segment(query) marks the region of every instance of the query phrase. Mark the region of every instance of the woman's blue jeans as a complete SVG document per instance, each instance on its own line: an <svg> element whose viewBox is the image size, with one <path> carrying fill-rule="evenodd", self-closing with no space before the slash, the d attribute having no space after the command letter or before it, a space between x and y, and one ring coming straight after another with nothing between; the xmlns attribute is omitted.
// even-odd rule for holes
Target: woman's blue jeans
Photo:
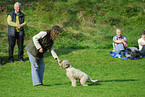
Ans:
<svg viewBox="0 0 145 97"><path fill-rule="evenodd" d="M33 86L43 84L43 75L45 66L44 61L45 60L41 59L38 60L27 51L31 65L31 70L32 76Z"/></svg>

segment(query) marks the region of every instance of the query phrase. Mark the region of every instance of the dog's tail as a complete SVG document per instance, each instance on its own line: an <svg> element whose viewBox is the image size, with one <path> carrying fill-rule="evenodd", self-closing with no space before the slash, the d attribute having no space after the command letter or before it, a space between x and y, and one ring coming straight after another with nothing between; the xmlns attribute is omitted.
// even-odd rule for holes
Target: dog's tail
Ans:
<svg viewBox="0 0 145 97"><path fill-rule="evenodd" d="M91 80L89 81L96 82L99 80L93 80L89 77L87 77Z"/></svg>

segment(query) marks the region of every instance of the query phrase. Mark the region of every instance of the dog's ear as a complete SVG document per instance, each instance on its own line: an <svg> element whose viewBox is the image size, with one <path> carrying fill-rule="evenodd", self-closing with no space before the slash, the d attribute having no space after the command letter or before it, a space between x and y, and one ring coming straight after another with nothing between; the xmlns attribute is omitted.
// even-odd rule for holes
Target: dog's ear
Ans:
<svg viewBox="0 0 145 97"><path fill-rule="evenodd" d="M71 64L65 64L65 68L68 68L70 65Z"/></svg>
<svg viewBox="0 0 145 97"><path fill-rule="evenodd" d="M63 69L66 67L64 65L65 61L60 62L62 63L58 63L60 64L60 68Z"/></svg>
<svg viewBox="0 0 145 97"><path fill-rule="evenodd" d="M62 64L62 68L64 68L64 69L69 67L70 65L69 61L67 60L63 60L61 64Z"/></svg>

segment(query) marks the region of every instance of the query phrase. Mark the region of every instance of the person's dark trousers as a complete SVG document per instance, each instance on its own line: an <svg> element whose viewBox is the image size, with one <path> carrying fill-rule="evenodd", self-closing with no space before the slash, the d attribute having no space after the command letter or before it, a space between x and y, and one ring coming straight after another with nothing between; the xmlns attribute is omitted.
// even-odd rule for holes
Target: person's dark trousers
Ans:
<svg viewBox="0 0 145 97"><path fill-rule="evenodd" d="M144 57L145 55L145 46L144 44L140 52Z"/></svg>
<svg viewBox="0 0 145 97"><path fill-rule="evenodd" d="M16 43L17 40L17 44L19 49L18 57L19 59L23 59L23 53L24 53L23 49L24 37L23 36L19 36L19 32L16 32L15 37L11 36L8 36L9 46L9 58L7 59L12 60L14 60L13 55L14 47Z"/></svg>

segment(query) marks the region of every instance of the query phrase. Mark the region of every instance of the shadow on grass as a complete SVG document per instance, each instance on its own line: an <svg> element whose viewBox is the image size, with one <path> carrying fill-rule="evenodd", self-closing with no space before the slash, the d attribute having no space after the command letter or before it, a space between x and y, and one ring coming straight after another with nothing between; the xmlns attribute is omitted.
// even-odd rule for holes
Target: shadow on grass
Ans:
<svg viewBox="0 0 145 97"><path fill-rule="evenodd" d="M2 55L1 57L3 61L2 62L3 65L7 64L8 62L9 64L8 59L8 54L6 55ZM15 54L14 57L16 56Z"/></svg>
<svg viewBox="0 0 145 97"><path fill-rule="evenodd" d="M2 55L1 57L3 61L2 64L4 65L10 62L8 60L8 55L4 55L6 56ZM14 59L14 63L16 63L18 60L19 62L18 55L13 55ZM30 59L27 57L23 59L25 60L25 61Z"/></svg>
<svg viewBox="0 0 145 97"><path fill-rule="evenodd" d="M59 50L55 50L58 56L63 55L65 55L77 50L81 50L79 49L57 49ZM8 53L7 55L3 55L1 56L3 61L2 64L4 65L8 63ZM50 57L48 56L52 57L52 56L48 50L44 55L44 59L46 57ZM18 61L19 61L18 56L16 53L14 56L13 54L14 59L14 63ZM27 54L27 52L24 56L24 60L26 61L30 59L29 58ZM25 58L25 56L26 56L26 57Z"/></svg>
<svg viewBox="0 0 145 97"><path fill-rule="evenodd" d="M125 79L123 80L110 80L98 81L99 82L125 82L134 81L138 81L134 79Z"/></svg>
<svg viewBox="0 0 145 97"><path fill-rule="evenodd" d="M87 85L92 86L97 85L101 85L101 82L125 82L138 81L134 79L126 79L124 80L105 80L99 81L92 83L94 82L91 82Z"/></svg>
<svg viewBox="0 0 145 97"><path fill-rule="evenodd" d="M100 81L94 82L89 81L88 86L95 86L102 85L98 82Z"/></svg>
<svg viewBox="0 0 145 97"><path fill-rule="evenodd" d="M71 83L57 83L55 84L44 84L44 86L58 86L65 85L69 85L70 84L71 86Z"/></svg>

